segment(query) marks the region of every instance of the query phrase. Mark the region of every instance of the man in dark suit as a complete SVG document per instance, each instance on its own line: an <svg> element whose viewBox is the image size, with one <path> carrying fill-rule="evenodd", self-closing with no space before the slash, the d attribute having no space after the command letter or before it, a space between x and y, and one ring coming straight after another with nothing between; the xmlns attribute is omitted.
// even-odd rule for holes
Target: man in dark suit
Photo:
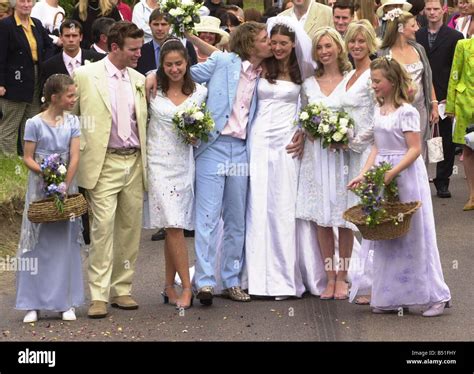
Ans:
<svg viewBox="0 0 474 374"><path fill-rule="evenodd" d="M415 40L425 48L433 74L433 83L437 99L442 104L446 102L447 91L453 57L457 41L463 38L463 35L459 32L450 28L443 24L443 0L427 0L425 3L425 14L428 20L428 26L424 27L417 31ZM441 198L448 198L452 196L449 190L449 179L452 174L455 155L455 146L452 141L452 120L447 117L439 121L439 130L443 140L444 161L439 162L437 165L436 178L433 180L437 190L437 196Z"/></svg>
<svg viewBox="0 0 474 374"><path fill-rule="evenodd" d="M70 19L66 19L61 25L59 30L60 34L59 36L62 42L63 48L62 53L57 54L44 62L41 71L41 90L45 82L52 74L64 74L72 76L73 73L76 68L83 65L87 62L95 62L100 60L105 56L92 50L80 49L80 43L83 37L82 32L82 25L77 21Z"/></svg>
<svg viewBox="0 0 474 374"><path fill-rule="evenodd" d="M149 19L149 23L152 33L153 39L149 42L142 45L141 54L136 70L145 75L150 71L157 69L159 62L159 52L162 44L170 35L170 25L167 20L165 14L161 13L159 9L155 9L150 15ZM197 55L193 45L188 41L186 39L185 44L190 60L191 65L197 64Z"/></svg>
<svg viewBox="0 0 474 374"><path fill-rule="evenodd" d="M90 49L96 52L101 54L105 57L108 53L108 44L107 42L108 38L107 36L111 27L113 26L116 21L114 19L107 17L102 17L95 20L92 25L92 39L93 43Z"/></svg>

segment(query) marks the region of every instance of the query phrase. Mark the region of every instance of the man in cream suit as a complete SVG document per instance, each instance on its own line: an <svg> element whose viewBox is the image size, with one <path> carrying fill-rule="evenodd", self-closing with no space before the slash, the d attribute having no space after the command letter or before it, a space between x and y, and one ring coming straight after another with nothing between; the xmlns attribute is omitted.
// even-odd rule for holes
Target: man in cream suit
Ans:
<svg viewBox="0 0 474 374"><path fill-rule="evenodd" d="M138 309L138 304L131 298L131 288L134 269L139 247L141 228L143 193L146 182L146 135L147 109L144 85L144 76L132 69L136 67L143 41L143 31L132 23L121 21L113 25L108 35L108 45L110 53L103 60L80 67L75 72L75 81L78 87L78 113L81 117L81 151L78 175L78 184L85 189L92 213L88 275L92 302L88 312L89 318L104 318L107 314L107 303L122 309Z"/></svg>
<svg viewBox="0 0 474 374"><path fill-rule="evenodd" d="M312 40L318 28L324 26L334 27L332 8L328 6L319 3L314 0L293 0L293 7L282 12L280 15L292 17L296 19L304 25L304 29Z"/></svg>

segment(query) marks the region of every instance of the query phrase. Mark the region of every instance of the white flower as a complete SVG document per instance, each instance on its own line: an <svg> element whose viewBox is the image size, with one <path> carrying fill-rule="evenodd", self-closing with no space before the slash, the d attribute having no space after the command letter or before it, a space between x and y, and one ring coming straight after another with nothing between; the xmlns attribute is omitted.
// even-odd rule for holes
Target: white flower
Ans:
<svg viewBox="0 0 474 374"><path fill-rule="evenodd" d="M323 133L328 133L330 130L329 125L325 124L327 125L322 125L322 129Z"/></svg>
<svg viewBox="0 0 474 374"><path fill-rule="evenodd" d="M65 166L64 165L60 165L58 169L58 172L62 175L66 174L67 170Z"/></svg>
<svg viewBox="0 0 474 374"><path fill-rule="evenodd" d="M388 20L393 21L401 15L403 14L403 10L399 8L395 8L387 12L382 18L383 20L388 21Z"/></svg>
<svg viewBox="0 0 474 374"><path fill-rule="evenodd" d="M199 111L195 113L191 116L196 120L199 121L203 119L204 118L204 114L201 112Z"/></svg>
<svg viewBox="0 0 474 374"><path fill-rule="evenodd" d="M187 7L185 6L190 6L194 5L194 1L192 0L182 0L181 3L181 5Z"/></svg>
<svg viewBox="0 0 474 374"><path fill-rule="evenodd" d="M341 126L338 131L342 134L346 134L348 130L346 126Z"/></svg>
<svg viewBox="0 0 474 374"><path fill-rule="evenodd" d="M303 121L307 120L308 118L309 120L309 114L307 112L303 112L301 113L299 118Z"/></svg>
<svg viewBox="0 0 474 374"><path fill-rule="evenodd" d="M84 65L90 64L92 62L89 60L84 60Z"/></svg>
<svg viewBox="0 0 474 374"><path fill-rule="evenodd" d="M349 123L349 120L345 118L341 118L339 121L339 122L342 128L343 127L347 127Z"/></svg>
<svg viewBox="0 0 474 374"><path fill-rule="evenodd" d="M167 0L162 0L160 1L160 5L162 8L166 7L167 3Z"/></svg>
<svg viewBox="0 0 474 374"><path fill-rule="evenodd" d="M185 16L184 23L189 24L191 21L192 23L192 17L188 16L186 18Z"/></svg>
<svg viewBox="0 0 474 374"><path fill-rule="evenodd" d="M169 11L169 14L174 17L176 17L180 15L183 15L185 13L183 9L179 8L174 8Z"/></svg>
<svg viewBox="0 0 474 374"><path fill-rule="evenodd" d="M333 124L337 123L337 115L331 115L329 118L330 123L334 123Z"/></svg>
<svg viewBox="0 0 474 374"><path fill-rule="evenodd" d="M332 139L337 142L341 141L343 138L343 134L342 134L338 131L333 134Z"/></svg>

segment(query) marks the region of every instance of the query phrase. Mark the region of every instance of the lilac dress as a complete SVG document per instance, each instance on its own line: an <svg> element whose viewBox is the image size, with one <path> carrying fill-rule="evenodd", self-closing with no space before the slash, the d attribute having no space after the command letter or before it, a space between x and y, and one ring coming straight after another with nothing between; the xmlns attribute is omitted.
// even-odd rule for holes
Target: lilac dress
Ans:
<svg viewBox="0 0 474 374"><path fill-rule="evenodd" d="M46 198L41 188L41 179L37 174L30 171L24 209L20 241L17 255L23 262L31 264L30 267L17 271L16 300L16 308L22 310L46 310L59 312L66 311L72 307L81 306L84 302L84 293L80 247L82 240L81 219L37 224L31 223L26 216L30 202ZM59 153L64 161L68 162L71 138L80 136L79 120L76 116L70 115L66 117L65 124L57 127L51 127L42 120L39 114L26 122L24 140L37 143L34 158L39 163L46 157L54 153ZM77 185L72 181L68 193L77 193Z"/></svg>
<svg viewBox="0 0 474 374"><path fill-rule="evenodd" d="M399 307L418 306L425 306L429 307L436 303L451 300L450 291L444 280L438 251L430 188L426 169L421 155L415 162L399 174L397 181L401 202L422 201L422 206L412 217L410 231L403 237L393 240L372 241L362 240L362 258L366 258L369 250L374 249L372 291L371 306L381 309L395 309ZM386 161L396 166L407 153L407 147L404 133L409 131L420 132L420 117L418 111L412 106L406 103L394 112L385 116L381 115L378 106L375 110L374 121L375 125L374 130L375 144L379 150L374 164ZM351 299L358 294L368 294L367 290L361 275L352 279Z"/></svg>

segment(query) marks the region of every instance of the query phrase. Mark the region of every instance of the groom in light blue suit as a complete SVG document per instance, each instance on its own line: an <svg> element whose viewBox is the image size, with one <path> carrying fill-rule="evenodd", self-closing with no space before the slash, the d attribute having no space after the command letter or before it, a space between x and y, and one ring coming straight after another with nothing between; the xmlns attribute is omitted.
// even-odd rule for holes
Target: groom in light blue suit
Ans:
<svg viewBox="0 0 474 374"><path fill-rule="evenodd" d="M231 37L230 46L231 52L214 52L206 62L191 67L192 78L199 83L206 83L209 91L207 106L215 122L215 127L211 134L208 142L204 142L195 150L196 172L195 200L196 204L195 239L196 264L194 282L198 292L196 296L203 305L212 305L213 289L216 285L215 266L217 255L217 229L221 215L224 222L224 233L221 257L221 276L224 288L223 295L237 301L250 301L250 297L240 288L240 277L243 261L245 234L245 214L248 179L248 161L246 145L246 138L256 110L256 89L261 70L260 63L272 55L271 48L265 25L253 22L247 22L236 29Z"/></svg>

